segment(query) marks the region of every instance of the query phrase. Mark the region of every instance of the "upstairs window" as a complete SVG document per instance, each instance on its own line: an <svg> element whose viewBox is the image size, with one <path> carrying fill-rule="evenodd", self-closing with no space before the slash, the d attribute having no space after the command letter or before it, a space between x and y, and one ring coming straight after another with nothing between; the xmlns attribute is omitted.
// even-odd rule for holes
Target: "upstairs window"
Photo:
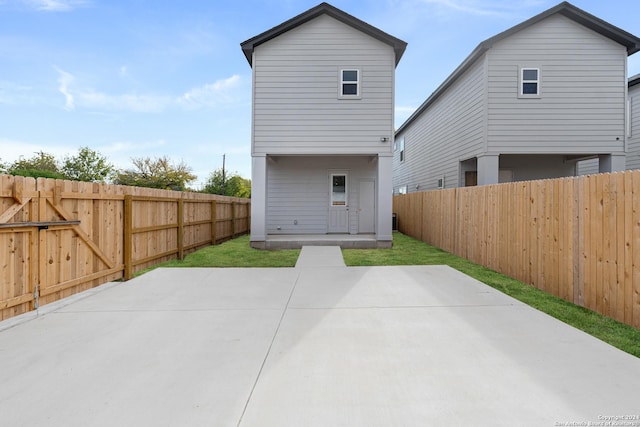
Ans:
<svg viewBox="0 0 640 427"><path fill-rule="evenodd" d="M400 162L404 162L405 158L405 140L403 136L398 142L398 146Z"/></svg>
<svg viewBox="0 0 640 427"><path fill-rule="evenodd" d="M360 71L357 69L343 69L340 73L340 98L356 98L360 97Z"/></svg>
<svg viewBox="0 0 640 427"><path fill-rule="evenodd" d="M521 68L520 77L520 91L519 95L522 97L539 97L540 93L540 68Z"/></svg>

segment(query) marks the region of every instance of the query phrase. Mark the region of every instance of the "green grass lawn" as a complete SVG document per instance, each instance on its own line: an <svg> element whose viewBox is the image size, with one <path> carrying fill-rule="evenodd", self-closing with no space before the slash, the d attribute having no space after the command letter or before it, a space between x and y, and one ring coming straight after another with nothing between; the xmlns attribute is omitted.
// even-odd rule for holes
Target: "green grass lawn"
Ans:
<svg viewBox="0 0 640 427"><path fill-rule="evenodd" d="M528 285L407 236L400 233L394 233L394 246L390 249L346 249L342 251L346 266L431 265L448 265L504 293L633 355L640 357L640 330L614 320L546 293ZM248 235L214 246L210 246L188 255L184 261L172 261L151 267L294 267L300 250L263 251L250 248Z"/></svg>
<svg viewBox="0 0 640 427"><path fill-rule="evenodd" d="M267 251L254 249L250 247L249 236L245 235L235 239L227 241L219 245L213 246L209 246L187 255L183 261L175 260L169 261L149 268L140 272L140 274L158 267L294 267L301 250L289 250Z"/></svg>

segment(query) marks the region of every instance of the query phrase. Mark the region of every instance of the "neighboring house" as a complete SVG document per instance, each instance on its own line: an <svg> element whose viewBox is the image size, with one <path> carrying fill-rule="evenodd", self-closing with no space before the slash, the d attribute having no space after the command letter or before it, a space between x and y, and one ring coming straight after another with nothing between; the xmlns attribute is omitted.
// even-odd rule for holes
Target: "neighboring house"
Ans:
<svg viewBox="0 0 640 427"><path fill-rule="evenodd" d="M630 78L628 82L628 115L629 117L627 129L627 148L628 152L626 160L626 169L640 169L640 73Z"/></svg>
<svg viewBox="0 0 640 427"><path fill-rule="evenodd" d="M564 2L481 43L396 132L394 163L394 192L401 193L431 189L569 176L576 175L576 163L587 158L599 158L599 170L603 172L625 169L627 57L640 49L640 39L568 3Z"/></svg>
<svg viewBox="0 0 640 427"><path fill-rule="evenodd" d="M629 78L628 83L626 131L626 157L625 168L629 170L632 169L640 169L640 74ZM589 159L578 163L577 168L577 175L585 175L598 173L599 169L598 160Z"/></svg>
<svg viewBox="0 0 640 427"><path fill-rule="evenodd" d="M242 49L253 70L252 135L252 179L251 246L258 248L280 247L283 234L292 236L290 243L296 245L295 236L335 234L333 243L349 242L348 235L370 235L366 247L390 247L392 240L392 151L394 128L394 92L395 68L405 49L406 43L326 3L323 3L241 44Z"/></svg>

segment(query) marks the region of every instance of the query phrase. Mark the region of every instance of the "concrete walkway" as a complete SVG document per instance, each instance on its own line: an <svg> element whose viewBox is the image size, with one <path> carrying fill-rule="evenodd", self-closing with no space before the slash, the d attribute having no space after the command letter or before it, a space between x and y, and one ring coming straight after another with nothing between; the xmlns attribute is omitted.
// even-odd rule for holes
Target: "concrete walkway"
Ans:
<svg viewBox="0 0 640 427"><path fill-rule="evenodd" d="M109 285L73 302L55 306L46 314L0 331L0 424L11 426L302 426L551 426L601 422L605 416L639 415L640 360L570 327L445 266L372 267L300 266L280 269L158 269L128 282ZM305 256L316 250L305 250L299 264L306 264Z"/></svg>
<svg viewBox="0 0 640 427"><path fill-rule="evenodd" d="M299 268L308 267L347 267L343 259L341 250L339 246L303 246L296 263L295 267Z"/></svg>

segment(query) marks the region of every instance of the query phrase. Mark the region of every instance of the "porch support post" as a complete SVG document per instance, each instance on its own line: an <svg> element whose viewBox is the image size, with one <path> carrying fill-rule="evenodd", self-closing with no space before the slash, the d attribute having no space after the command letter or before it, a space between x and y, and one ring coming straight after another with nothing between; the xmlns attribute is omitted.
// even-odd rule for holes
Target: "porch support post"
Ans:
<svg viewBox="0 0 640 427"><path fill-rule="evenodd" d="M267 199L266 195L267 183L267 160L266 155L253 155L252 160L251 205L251 230L250 239L252 247L262 249L266 248L266 219Z"/></svg>
<svg viewBox="0 0 640 427"><path fill-rule="evenodd" d="M377 203L378 209L376 231L377 247L390 247L393 239L392 234L392 202L393 190L392 175L393 171L392 166L392 161L393 157L390 153L389 155L379 155L378 159L377 182Z"/></svg>
<svg viewBox="0 0 640 427"><path fill-rule="evenodd" d="M626 157L624 153L611 153L613 154L599 155L599 173L604 173L613 172L624 171L626 167Z"/></svg>
<svg viewBox="0 0 640 427"><path fill-rule="evenodd" d="M477 185L484 185L497 184L499 177L499 155L495 154L496 155L481 155L477 157Z"/></svg>

